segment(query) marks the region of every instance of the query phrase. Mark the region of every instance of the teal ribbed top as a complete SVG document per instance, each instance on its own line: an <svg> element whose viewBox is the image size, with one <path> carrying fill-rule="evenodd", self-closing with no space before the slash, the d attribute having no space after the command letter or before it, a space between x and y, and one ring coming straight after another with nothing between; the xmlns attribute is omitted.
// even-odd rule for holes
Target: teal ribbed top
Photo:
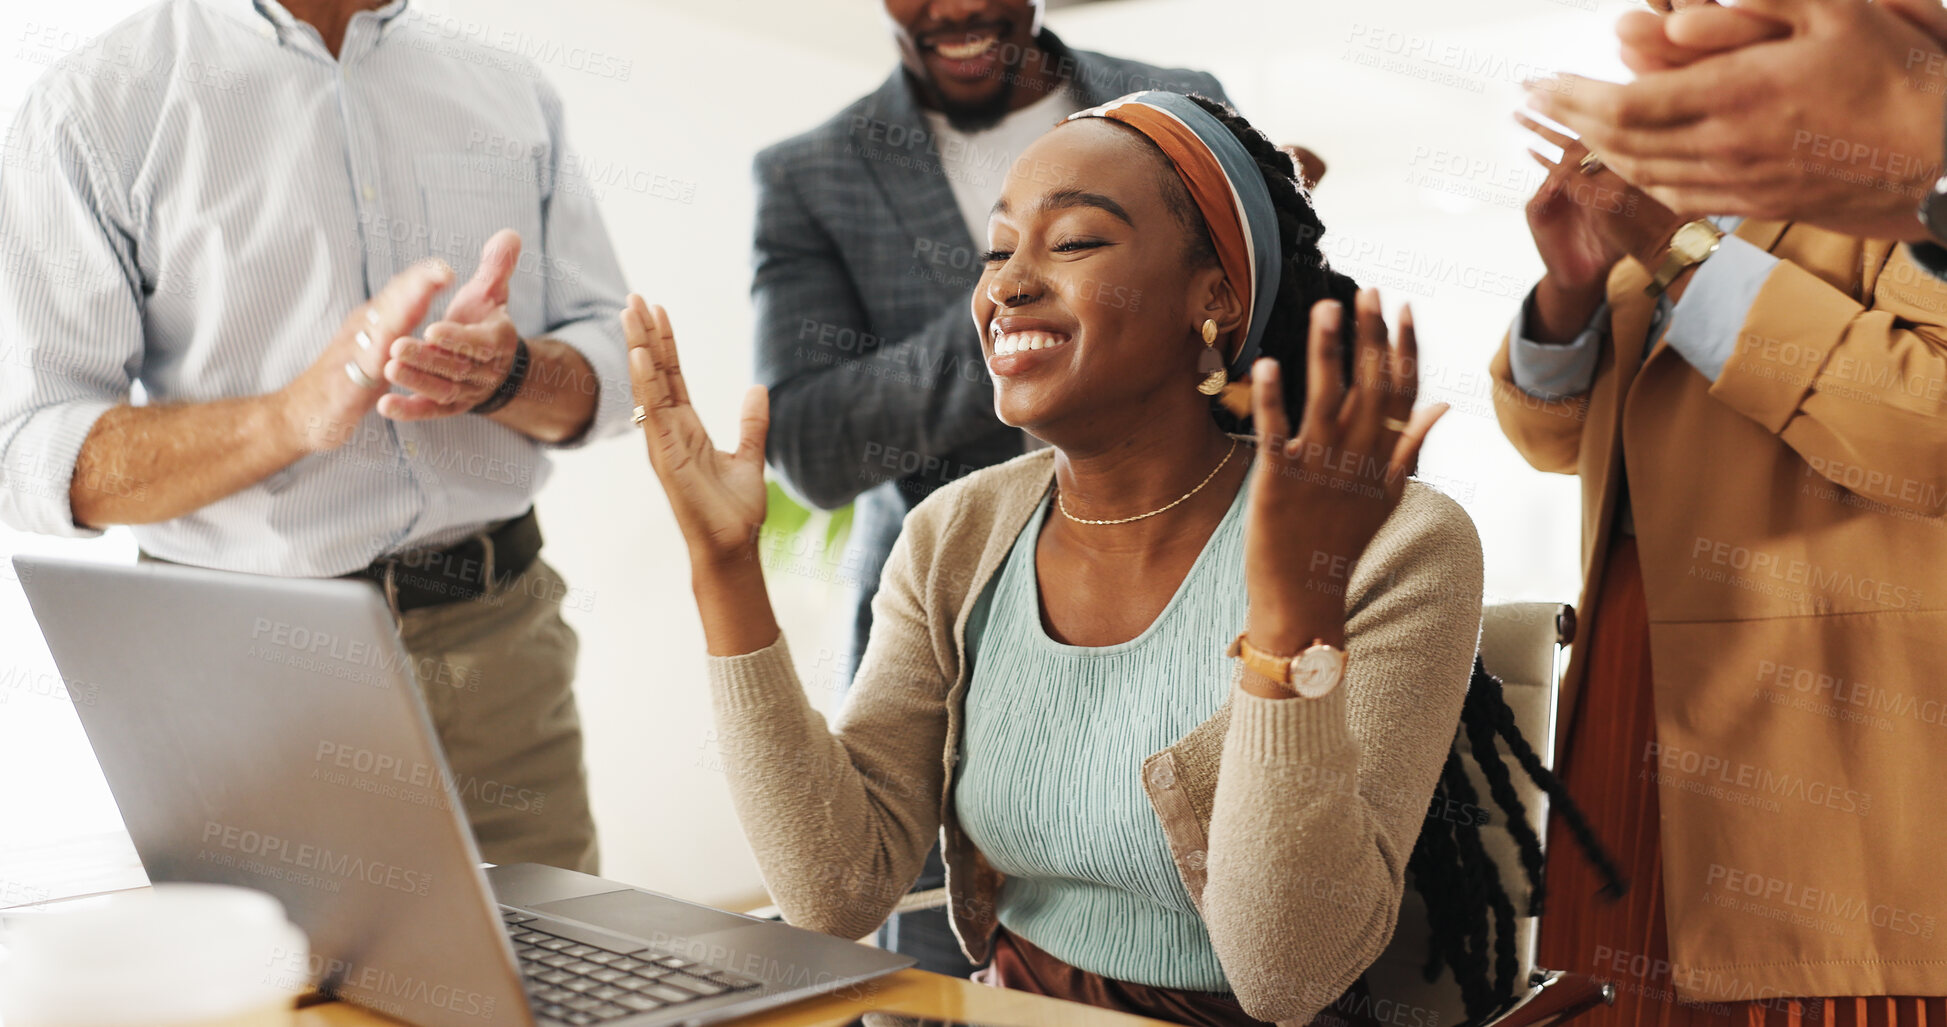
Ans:
<svg viewBox="0 0 1947 1027"><path fill-rule="evenodd" d="M1073 966L1111 978L1153 986L1212 992L1231 991L1204 924L1181 880L1159 822L1140 783L1142 760L1176 741L1219 709L1231 688L1232 669L1222 650L1244 621L1247 601L1242 564L1245 486L1241 488L1166 608L1144 632L1127 642L1097 648L1053 641L1042 627L1035 559L1039 531L1050 510L1047 496L1019 536L968 639L973 665L954 801L965 834L1006 878L999 896L998 919L1007 929Z"/></svg>

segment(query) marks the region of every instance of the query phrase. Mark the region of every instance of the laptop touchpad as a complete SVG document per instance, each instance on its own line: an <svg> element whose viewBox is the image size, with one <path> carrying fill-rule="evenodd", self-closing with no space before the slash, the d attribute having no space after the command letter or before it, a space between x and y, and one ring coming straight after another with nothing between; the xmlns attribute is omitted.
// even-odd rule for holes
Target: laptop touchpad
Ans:
<svg viewBox="0 0 1947 1027"><path fill-rule="evenodd" d="M682 940L751 923L747 918L649 893L626 889L618 891L531 905L526 908L576 920L639 939L658 949L682 948Z"/></svg>

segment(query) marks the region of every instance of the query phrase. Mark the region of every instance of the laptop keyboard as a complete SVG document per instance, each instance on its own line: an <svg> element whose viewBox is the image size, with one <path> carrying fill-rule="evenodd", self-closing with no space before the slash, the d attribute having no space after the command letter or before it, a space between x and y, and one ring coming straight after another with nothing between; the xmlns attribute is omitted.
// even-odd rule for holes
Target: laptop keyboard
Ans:
<svg viewBox="0 0 1947 1027"><path fill-rule="evenodd" d="M502 915L514 945L533 1011L540 1016L573 1025L596 1024L760 986L760 982L690 960L639 947L617 952L553 934L532 915L504 909Z"/></svg>

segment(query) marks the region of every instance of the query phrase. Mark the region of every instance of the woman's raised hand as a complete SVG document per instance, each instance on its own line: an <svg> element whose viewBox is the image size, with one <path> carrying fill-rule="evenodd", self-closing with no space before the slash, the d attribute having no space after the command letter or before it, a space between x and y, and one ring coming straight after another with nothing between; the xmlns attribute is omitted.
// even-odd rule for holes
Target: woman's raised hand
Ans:
<svg viewBox="0 0 1947 1027"><path fill-rule="evenodd" d="M755 557L758 533L765 516L767 495L764 477L765 443L769 417L767 390L753 385L743 400L738 445L732 453L716 450L689 401L668 316L661 306L649 306L632 293L621 317L628 344L632 387L653 468L672 507L695 563Z"/></svg>
<svg viewBox="0 0 1947 1027"><path fill-rule="evenodd" d="M1318 639L1342 645L1344 590L1363 551L1399 503L1428 431L1448 408L1443 402L1417 411L1417 345L1410 309L1401 310L1397 332L1389 345L1377 290L1362 290L1356 300L1354 370L1350 388L1343 384L1340 344L1343 310L1337 301L1321 301L1312 309L1307 350L1307 393L1302 422L1294 437L1285 411L1281 368L1274 359L1259 359L1251 372L1253 419L1258 448L1246 528L1246 575L1250 609L1247 632L1253 645L1274 653L1294 654Z"/></svg>

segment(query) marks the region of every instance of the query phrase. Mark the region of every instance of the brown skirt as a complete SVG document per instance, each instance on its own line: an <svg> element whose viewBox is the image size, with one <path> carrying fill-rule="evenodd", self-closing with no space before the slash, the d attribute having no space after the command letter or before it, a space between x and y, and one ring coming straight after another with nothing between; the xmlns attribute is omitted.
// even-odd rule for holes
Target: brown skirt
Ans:
<svg viewBox="0 0 1947 1027"><path fill-rule="evenodd" d="M1539 962L1543 967L1591 974L1616 984L1616 1004L1595 1009L1577 1020L1576 1027L1947 1027L1947 1000L1939 997L1838 997L1696 1004L1678 1002L1670 973L1661 868L1660 821L1657 785L1647 775L1634 772L1647 743L1656 738L1646 603L1634 537L1624 536L1611 549L1591 624L1586 677L1562 749L1566 757L1561 777L1598 836L1609 847L1631 888L1619 901L1599 896L1604 883L1558 818L1551 826L1547 857L1548 906L1540 921Z"/></svg>
<svg viewBox="0 0 1947 1027"><path fill-rule="evenodd" d="M975 973L972 979L989 985L1058 998L1148 1018L1197 1027L1272 1027L1247 1014L1232 995L1148 986L1108 978L1072 966L1001 927L996 934L992 964ZM1362 977L1343 997L1312 1020L1312 1027L1379 1027L1368 1013L1373 1008Z"/></svg>
<svg viewBox="0 0 1947 1027"><path fill-rule="evenodd" d="M1263 1027L1264 1022L1247 1015L1231 995L1147 986L1108 978L1072 966L1001 927L996 934L992 964L973 974L973 979L989 985L1058 998L1107 1009L1195 1027Z"/></svg>

